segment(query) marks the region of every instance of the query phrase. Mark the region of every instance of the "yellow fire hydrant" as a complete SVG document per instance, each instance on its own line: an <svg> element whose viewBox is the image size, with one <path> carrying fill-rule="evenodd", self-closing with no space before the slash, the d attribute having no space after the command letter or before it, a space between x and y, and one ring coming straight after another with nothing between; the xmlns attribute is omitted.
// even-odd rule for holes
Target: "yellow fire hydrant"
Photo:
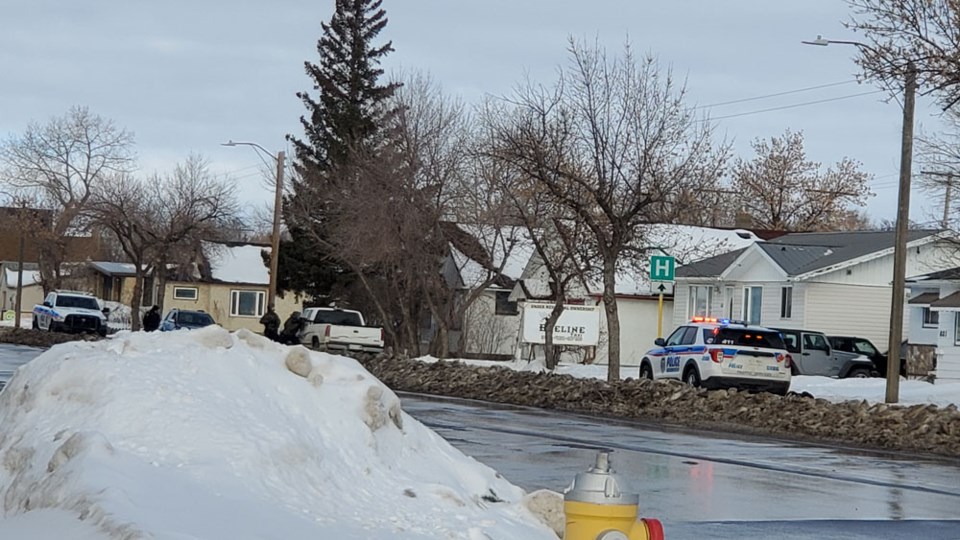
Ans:
<svg viewBox="0 0 960 540"><path fill-rule="evenodd" d="M620 481L610 467L609 452L600 451L597 456L595 465L585 472L578 473L572 484L566 490L564 496L564 508L566 519L564 540L664 540L663 528L659 520L638 517L639 494L626 494L621 491Z"/></svg>

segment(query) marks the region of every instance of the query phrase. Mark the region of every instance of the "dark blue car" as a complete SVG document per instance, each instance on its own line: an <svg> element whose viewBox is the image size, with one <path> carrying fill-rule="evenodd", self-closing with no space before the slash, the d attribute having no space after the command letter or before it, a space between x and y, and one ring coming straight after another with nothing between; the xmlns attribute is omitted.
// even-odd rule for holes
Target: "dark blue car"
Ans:
<svg viewBox="0 0 960 540"><path fill-rule="evenodd" d="M216 324L212 317L208 313L201 311L181 310L173 307L167 314L162 321L159 329L162 331L171 331L181 329L196 329Z"/></svg>

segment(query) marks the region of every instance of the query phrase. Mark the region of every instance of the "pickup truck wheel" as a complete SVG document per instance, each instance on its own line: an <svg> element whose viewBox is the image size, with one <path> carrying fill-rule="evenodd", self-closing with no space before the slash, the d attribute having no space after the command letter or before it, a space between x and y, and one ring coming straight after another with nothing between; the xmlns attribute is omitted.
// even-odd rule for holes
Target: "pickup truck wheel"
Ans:
<svg viewBox="0 0 960 540"><path fill-rule="evenodd" d="M653 375L651 367L649 363L643 362L640 367L639 372L639 378L642 379L653 380Z"/></svg>
<svg viewBox="0 0 960 540"><path fill-rule="evenodd" d="M685 370L683 380L692 386L696 387L700 387L701 383L701 379L698 372L696 368L691 366Z"/></svg>
<svg viewBox="0 0 960 540"><path fill-rule="evenodd" d="M847 374L847 378L868 378L872 375L869 369L863 368L854 368Z"/></svg>
<svg viewBox="0 0 960 540"><path fill-rule="evenodd" d="M311 341L311 345L312 349L317 350L319 350L320 346L320 343L318 337L314 336Z"/></svg>

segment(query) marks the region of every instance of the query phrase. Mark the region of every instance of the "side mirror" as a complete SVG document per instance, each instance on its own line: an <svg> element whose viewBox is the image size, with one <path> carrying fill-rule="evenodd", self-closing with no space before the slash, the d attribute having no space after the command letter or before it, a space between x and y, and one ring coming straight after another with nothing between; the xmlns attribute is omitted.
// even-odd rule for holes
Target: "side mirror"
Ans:
<svg viewBox="0 0 960 540"><path fill-rule="evenodd" d="M658 346L662 347L666 345L666 342L664 338L656 338L654 343L657 347Z"/></svg>
<svg viewBox="0 0 960 540"><path fill-rule="evenodd" d="M47 301L45 301L41 304L44 306L50 308L52 307L51 303Z"/></svg>
<svg viewBox="0 0 960 540"><path fill-rule="evenodd" d="M104 315L108 315L110 313L110 309L106 307L105 307L101 310Z"/></svg>

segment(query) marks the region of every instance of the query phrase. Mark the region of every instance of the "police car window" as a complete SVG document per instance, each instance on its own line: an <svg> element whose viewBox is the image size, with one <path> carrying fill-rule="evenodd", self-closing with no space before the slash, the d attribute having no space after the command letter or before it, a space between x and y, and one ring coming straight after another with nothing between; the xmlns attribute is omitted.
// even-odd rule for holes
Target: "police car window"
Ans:
<svg viewBox="0 0 960 540"><path fill-rule="evenodd" d="M685 332L681 341L680 344L684 345L688 345L695 344L696 340L697 328L695 327L688 327Z"/></svg>
<svg viewBox="0 0 960 540"><path fill-rule="evenodd" d="M780 333L778 332L766 330L756 330L741 328L720 327L714 338L714 343L725 345L744 346L779 349L784 349L785 345Z"/></svg>
<svg viewBox="0 0 960 540"><path fill-rule="evenodd" d="M680 327L673 332L668 338L666 342L666 346L680 345L686 331L687 327Z"/></svg>

